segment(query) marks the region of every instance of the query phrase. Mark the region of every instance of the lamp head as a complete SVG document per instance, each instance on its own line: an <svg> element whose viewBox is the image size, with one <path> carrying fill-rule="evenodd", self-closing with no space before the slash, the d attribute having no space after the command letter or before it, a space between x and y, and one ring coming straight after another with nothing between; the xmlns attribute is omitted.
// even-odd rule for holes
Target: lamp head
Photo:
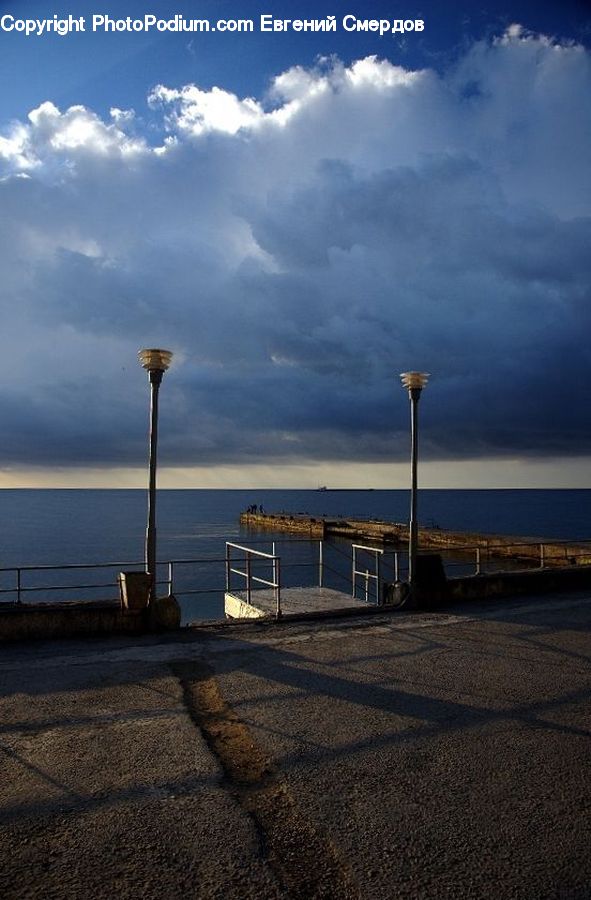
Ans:
<svg viewBox="0 0 591 900"><path fill-rule="evenodd" d="M414 371L401 373L400 377L401 377L403 387L409 390L422 390L426 385L430 376L430 373L425 373Z"/></svg>
<svg viewBox="0 0 591 900"><path fill-rule="evenodd" d="M169 368L173 354L171 351L155 348L141 349L138 353L139 360L142 366L149 372L164 372Z"/></svg>

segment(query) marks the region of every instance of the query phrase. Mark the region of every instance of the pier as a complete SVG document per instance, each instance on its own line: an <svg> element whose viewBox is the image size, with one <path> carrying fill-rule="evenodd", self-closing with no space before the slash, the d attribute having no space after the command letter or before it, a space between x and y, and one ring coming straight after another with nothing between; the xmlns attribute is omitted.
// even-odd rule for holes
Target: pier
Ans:
<svg viewBox="0 0 591 900"><path fill-rule="evenodd" d="M316 586L284 588L282 592L282 607L280 613L282 619L325 617L353 613L368 613L368 604L348 594L329 588ZM225 593L225 614L228 619L253 619L277 617L277 601L272 589L264 589L254 592L249 601L245 592Z"/></svg>
<svg viewBox="0 0 591 900"><path fill-rule="evenodd" d="M532 537L452 531L436 527L420 527L418 531L419 548L433 552L463 554L487 558L507 558L546 566L591 565L591 542L574 542ZM245 512L240 515L240 524L249 529L269 532L288 533L319 539L331 537L404 547L410 541L408 524L369 519L321 516L311 516L303 514Z"/></svg>

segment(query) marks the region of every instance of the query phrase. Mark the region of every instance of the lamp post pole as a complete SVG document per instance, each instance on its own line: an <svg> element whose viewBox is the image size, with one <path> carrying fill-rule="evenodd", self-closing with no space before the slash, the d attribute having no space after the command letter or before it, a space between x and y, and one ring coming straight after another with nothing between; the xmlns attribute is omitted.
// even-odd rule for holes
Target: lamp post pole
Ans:
<svg viewBox="0 0 591 900"><path fill-rule="evenodd" d="M159 389L164 373L170 364L173 354L169 351L151 348L139 351L138 355L142 366L148 371L151 397L150 406L149 444L149 476L148 499L148 513L145 548L145 563L146 571L150 576L150 588L149 603L152 604L156 598L156 481L157 459L158 416Z"/></svg>
<svg viewBox="0 0 591 900"><path fill-rule="evenodd" d="M427 383L429 377L428 373L413 372L401 373L402 385L408 390L411 414L411 494L409 532L409 571L408 575L411 597L414 593L416 577L416 564L418 540L417 506L418 484L417 472L418 466L418 405L422 390Z"/></svg>

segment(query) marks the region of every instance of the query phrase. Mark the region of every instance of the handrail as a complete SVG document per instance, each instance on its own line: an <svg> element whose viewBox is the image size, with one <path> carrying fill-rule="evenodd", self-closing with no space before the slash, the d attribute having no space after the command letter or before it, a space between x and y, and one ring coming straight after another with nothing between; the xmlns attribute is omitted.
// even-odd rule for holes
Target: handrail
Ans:
<svg viewBox="0 0 591 900"><path fill-rule="evenodd" d="M271 559L275 558L274 554L270 554L263 551L254 550L251 548L231 542L226 542L226 547L229 547L244 551L250 554Z"/></svg>
<svg viewBox="0 0 591 900"><path fill-rule="evenodd" d="M358 544L352 544L352 549L365 551L378 554L383 555L385 551L381 548L372 547L364 545Z"/></svg>
<svg viewBox="0 0 591 900"><path fill-rule="evenodd" d="M231 575L236 574L244 578L246 591L247 603L251 605L253 583L262 584L273 589L275 603L275 613L277 621L282 617L281 602L281 564L280 557L275 554L275 545L273 545L273 553L257 550L232 542L226 542L226 592L230 594L232 590ZM252 569L253 558L259 558L272 564L273 578L269 580L253 574ZM238 550L244 554L245 570L239 569L232 565L232 549Z"/></svg>
<svg viewBox="0 0 591 900"><path fill-rule="evenodd" d="M511 557L522 562L530 560L533 564L537 561L539 569L547 568L553 561L556 565L562 562L576 565L577 560L591 558L591 540L587 539L575 541L564 539L548 540L519 541L498 543L485 543L454 546L442 546L430 548L422 548L423 552L446 551L448 556L467 554L474 554L475 558L474 575L484 574L482 557L485 555L487 562L496 559L500 561ZM522 554L510 552L520 548L537 548L537 553ZM468 564L463 561L455 562L449 559L445 562L447 568L459 567ZM555 547L573 552L555 553L548 552ZM494 571L505 571L500 568Z"/></svg>
<svg viewBox="0 0 591 900"><path fill-rule="evenodd" d="M102 563L83 563L56 565L40 565L8 566L0 567L0 573L15 573L15 583L13 587L0 587L0 595L16 595L16 604L23 605L23 595L44 592L90 590L109 588L116 590L117 586L116 579L107 582L85 583L27 585L23 583L23 574L37 572L43 573L76 570L95 570L108 569L123 570L130 567L137 567L144 570L144 561L117 561ZM159 585L167 584L170 593L172 593L174 565L207 563L212 562L224 562L224 558L208 558L200 558L165 561L157 561L157 567L168 566L168 576L166 580L160 579L156 582ZM201 591L188 590L179 592L183 594L204 593L211 593L211 590Z"/></svg>
<svg viewBox="0 0 591 900"><path fill-rule="evenodd" d="M357 544L352 544L352 597L356 598L357 580L357 576L362 576L365 580L365 602L369 604L369 583L371 579L376 582L376 604L381 605L381 584L382 580L381 565L381 557L384 553L384 549ZM357 550L374 555L375 573L370 573L367 567L365 571L357 569Z"/></svg>
<svg viewBox="0 0 591 900"><path fill-rule="evenodd" d="M233 542L226 542L226 556L175 559L156 563L159 567L168 566L167 578L158 580L158 585L167 585L169 592L173 593L176 567L215 563L226 563L226 588L231 574L247 579L247 594L250 598L253 587L258 584L272 589L275 596L277 616L281 618L281 568L316 568L318 573L318 586L322 587L325 576L330 574L348 581L348 577L334 569L332 555L345 556L343 548L332 542L288 538L273 542L273 553ZM529 559L531 564L543 568L562 563L584 563L591 558L591 539L575 541L564 539L535 541L517 540L510 544L493 542L458 546L421 548L418 553L440 552L445 556L446 570L473 565L474 574L482 574L495 557L500 567L511 551L527 547L538 547L538 553L524 554L520 559ZM41 578L26 580L26 574L86 570L122 570L135 567L143 571L145 563L137 561L9 566L0 566L0 575L14 574L14 581L5 577L0 584L0 603L15 602L21 605L27 595L34 596L45 591L54 595L56 591L95 591L112 587L115 600L116 580L91 584L89 578L80 583L43 584ZM351 569L353 593L360 578L364 579L366 601L370 600L370 583L375 582L377 603L381 601L381 585L392 573L394 582L399 580L399 559L406 551L360 544L350 544L355 558ZM312 547L318 543L318 556L307 561L282 562L276 552L277 544L305 544ZM223 592L223 588L194 589L188 584L187 589L181 588L176 593L190 595ZM363 569L358 567L358 555L362 553L374 554L374 566ZM272 565L274 574L269 578L256 574L255 567L257 560L263 565ZM249 560L248 566L238 566L236 558L228 569L228 554L232 555L233 550ZM468 558L461 560L462 554L473 554L473 562ZM391 574L390 554L394 555L394 568ZM504 571L494 564L493 571ZM567 554L561 548L568 548L573 551ZM95 599L96 593L83 599ZM495 553L502 548L505 553Z"/></svg>
<svg viewBox="0 0 591 900"><path fill-rule="evenodd" d="M121 562L99 563L77 564L51 565L34 565L18 566L0 567L0 572L6 572L19 570L21 571L35 571L58 570L80 569L101 568L112 568L128 566L144 566L144 561L136 562Z"/></svg>

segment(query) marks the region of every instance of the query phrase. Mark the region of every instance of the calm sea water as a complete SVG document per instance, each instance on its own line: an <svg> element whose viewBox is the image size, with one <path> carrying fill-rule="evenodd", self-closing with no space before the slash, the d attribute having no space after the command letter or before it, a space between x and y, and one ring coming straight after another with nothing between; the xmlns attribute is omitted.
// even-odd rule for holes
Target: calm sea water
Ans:
<svg viewBox="0 0 591 900"><path fill-rule="evenodd" d="M0 495L0 567L100 563L142 563L146 513L146 492L134 490L1 490ZM223 588L225 541L262 541L262 549L268 549L273 536L249 535L239 530L239 513L253 502L268 511L384 518L396 521L407 521L409 498L407 491L199 490L160 491L158 497L158 556L160 560L181 559L220 560L177 567L178 588L198 586L212 590ZM591 490L422 490L420 495L419 520L422 524L451 529L552 538L578 539L591 538ZM185 621L220 617L223 605L220 593L181 597ZM13 587L14 574L6 573L0 580L3 588ZM89 574L76 572L77 585L91 581ZM302 545L292 546L296 561L304 552ZM106 583L114 578L112 570L104 573ZM30 594L28 599L45 599L45 595ZM316 550L305 548L312 562ZM64 584L64 576L61 572L58 584ZM158 577L165 578L164 566Z"/></svg>

